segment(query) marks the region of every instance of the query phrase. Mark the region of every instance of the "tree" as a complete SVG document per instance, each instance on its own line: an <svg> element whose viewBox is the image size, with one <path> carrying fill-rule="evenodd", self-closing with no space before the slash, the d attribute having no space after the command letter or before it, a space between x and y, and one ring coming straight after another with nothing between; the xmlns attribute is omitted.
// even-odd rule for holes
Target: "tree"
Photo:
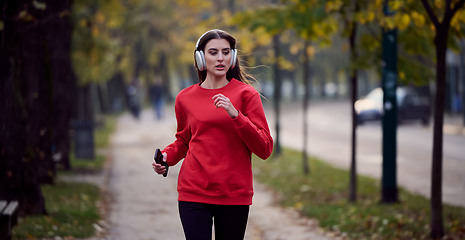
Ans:
<svg viewBox="0 0 465 240"><path fill-rule="evenodd" d="M0 32L1 36L0 53L1 70L0 75L2 82L0 91L4 100L1 105L2 115L0 132L2 136L0 144L0 199L18 200L20 204L20 214L46 214L45 204L40 187L41 183L53 183L55 175L55 163L51 154L68 154L67 135L69 120L69 114L67 110L70 97L60 93L59 91L72 92L72 86L73 78L71 73L69 52L64 51L70 44L70 27L69 23L70 1L62 1L58 4L53 4L48 1L35 2L25 1L1 1L0 5L3 10L0 21Z"/></svg>
<svg viewBox="0 0 465 240"><path fill-rule="evenodd" d="M465 0L454 1L448 0L444 3L436 1L436 9L433 9L429 1L425 0L421 1L435 29L434 43L436 47L436 95L434 103L434 116L433 139L432 168L431 197L431 237L436 239L444 236L444 232L442 210L442 181L443 129L444 106L445 96L446 59L446 51L448 43L451 26L454 20L454 15L463 7ZM463 27L460 27L459 23L455 22L457 25L454 26L455 30L463 31ZM439 14L439 9L444 9L442 20ZM462 8L462 16L464 12Z"/></svg>
<svg viewBox="0 0 465 240"><path fill-rule="evenodd" d="M350 67L350 71L351 99L351 103L352 125L351 129L352 133L351 144L351 150L350 179L349 197L349 201L355 202L357 198L357 190L356 151L356 141L357 118L357 114L355 110L355 103L358 97L357 90L358 89L357 78L358 72L356 67ZM355 19L351 19L345 14L343 14L343 20L346 27L347 36L349 43L349 50L350 60L351 64L356 62L357 58L356 44L357 30L357 23ZM347 8L349 13L358 13L360 10L360 2L356 0L353 5L349 2Z"/></svg>
<svg viewBox="0 0 465 240"><path fill-rule="evenodd" d="M326 7L329 12L335 11L339 14L344 25L344 28L341 35L346 37L349 43L350 66L349 69L351 95L351 105L352 125L351 130L352 134L351 141L351 156L349 190L349 201L355 202L357 198L357 186L356 155L356 143L357 115L355 108L355 103L357 99L357 88L358 90L357 77L358 73L357 69L361 67L358 64L358 53L356 45L357 41L357 33L358 19L354 16L360 13L362 3L359 1L336 1L332 2L328 2Z"/></svg>
<svg viewBox="0 0 465 240"><path fill-rule="evenodd" d="M287 14L287 21L288 27L296 31L300 38L304 39L303 58L302 67L303 65L303 75L302 82L304 83L305 91L303 101L303 169L305 174L309 174L310 170L308 162L307 146L308 138L308 125L307 120L309 100L310 100L309 67L309 60L313 55L314 51L310 48L309 43L314 42L321 45L330 44L330 38L335 32L337 28L337 25L333 18L331 20L325 10L324 2L318 1L294 1L293 3L288 5L286 10Z"/></svg>

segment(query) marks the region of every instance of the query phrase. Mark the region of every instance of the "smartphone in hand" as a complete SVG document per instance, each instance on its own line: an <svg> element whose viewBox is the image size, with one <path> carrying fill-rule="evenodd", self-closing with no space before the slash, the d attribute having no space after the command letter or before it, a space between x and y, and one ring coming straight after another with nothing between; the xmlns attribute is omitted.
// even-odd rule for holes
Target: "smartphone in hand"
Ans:
<svg viewBox="0 0 465 240"><path fill-rule="evenodd" d="M162 175L165 177L167 177L169 167L167 163L164 161L163 160L163 156L161 150L157 148L155 152L154 159L157 164L161 164L161 165L165 166L166 172Z"/></svg>

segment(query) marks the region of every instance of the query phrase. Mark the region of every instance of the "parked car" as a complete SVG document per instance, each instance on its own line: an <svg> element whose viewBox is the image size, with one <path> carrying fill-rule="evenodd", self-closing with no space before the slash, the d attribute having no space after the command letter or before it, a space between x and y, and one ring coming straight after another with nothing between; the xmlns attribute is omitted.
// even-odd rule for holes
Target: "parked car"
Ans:
<svg viewBox="0 0 465 240"><path fill-rule="evenodd" d="M396 91L398 108L398 123L408 120L421 120L423 125L428 125L430 121L431 111L431 101L429 96L412 87L403 87L397 87ZM380 88L375 88L365 97L355 102L355 108L358 118L358 124L361 124L367 121L373 121L380 120L384 114L383 105L383 90Z"/></svg>

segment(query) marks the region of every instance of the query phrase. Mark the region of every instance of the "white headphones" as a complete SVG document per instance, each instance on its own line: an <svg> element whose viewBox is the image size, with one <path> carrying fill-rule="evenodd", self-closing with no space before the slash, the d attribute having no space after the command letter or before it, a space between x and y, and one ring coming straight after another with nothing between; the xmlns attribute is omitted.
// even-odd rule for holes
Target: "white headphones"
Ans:
<svg viewBox="0 0 465 240"><path fill-rule="evenodd" d="M195 57L194 55L196 65L199 71L207 70L206 69L206 65L204 52L202 50L198 50L198 47L199 43L203 36L204 36L208 33L214 31L220 31L224 32L223 30L217 29L213 29L206 32L202 35L201 35L197 41L196 46ZM235 49L231 49L231 60L230 62L231 68L234 68L236 64L237 58L237 50Z"/></svg>

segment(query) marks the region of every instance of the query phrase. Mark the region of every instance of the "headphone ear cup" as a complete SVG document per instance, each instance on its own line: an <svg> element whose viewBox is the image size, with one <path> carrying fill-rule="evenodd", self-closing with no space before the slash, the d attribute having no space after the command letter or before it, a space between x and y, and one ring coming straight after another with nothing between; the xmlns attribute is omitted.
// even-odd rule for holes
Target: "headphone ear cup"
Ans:
<svg viewBox="0 0 465 240"><path fill-rule="evenodd" d="M231 52L231 61L230 63L231 69L235 67L237 60L237 51L236 49L232 49Z"/></svg>
<svg viewBox="0 0 465 240"><path fill-rule="evenodd" d="M205 58L203 51L197 51L199 50L195 51L195 59L196 65L199 71L202 71L206 69Z"/></svg>

